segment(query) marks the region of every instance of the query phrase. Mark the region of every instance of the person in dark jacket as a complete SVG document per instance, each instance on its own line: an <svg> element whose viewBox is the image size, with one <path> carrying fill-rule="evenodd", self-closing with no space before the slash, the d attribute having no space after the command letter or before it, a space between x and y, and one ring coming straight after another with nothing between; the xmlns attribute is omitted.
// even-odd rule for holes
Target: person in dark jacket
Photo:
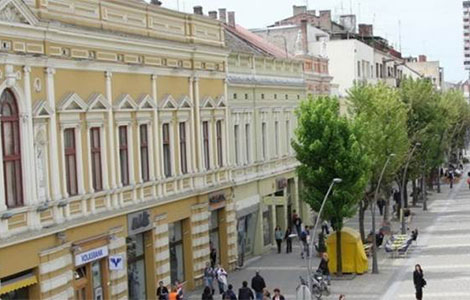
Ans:
<svg viewBox="0 0 470 300"><path fill-rule="evenodd" d="M291 253L292 251L292 239L291 237L292 231L290 227L288 227L285 233L284 239L286 240L286 253Z"/></svg>
<svg viewBox="0 0 470 300"><path fill-rule="evenodd" d="M415 286L416 292L416 299L418 300L422 300L423 296L423 288L426 284L426 280L425 282L423 271L420 265L418 263L415 267L415 270L413 274L413 281Z"/></svg>
<svg viewBox="0 0 470 300"><path fill-rule="evenodd" d="M263 278L259 273L259 271L256 271L256 275L252 278L251 284L251 288L255 291L256 299L258 300L262 300L263 298L263 290L266 286L265 282Z"/></svg>
<svg viewBox="0 0 470 300"><path fill-rule="evenodd" d="M248 286L248 282L247 281L243 281L242 286L243 287L239 289L238 299L241 300L254 300L254 295L252 291Z"/></svg>
<svg viewBox="0 0 470 300"><path fill-rule="evenodd" d="M156 295L158 300L168 300L169 296L169 292L166 286L165 287L163 281L160 281L159 283L159 287L157 289Z"/></svg>
<svg viewBox="0 0 470 300"><path fill-rule="evenodd" d="M229 284L228 287L227 291L224 292L222 296L222 299L225 300L237 300L237 298L234 292L233 293L233 288L232 284Z"/></svg>
<svg viewBox="0 0 470 300"><path fill-rule="evenodd" d="M210 287L206 286L204 289L201 299L202 300L213 300L213 295L212 291Z"/></svg>
<svg viewBox="0 0 470 300"><path fill-rule="evenodd" d="M285 300L284 296L280 293L280 289L276 288L275 288L273 292L274 292L274 297L273 295L272 300Z"/></svg>

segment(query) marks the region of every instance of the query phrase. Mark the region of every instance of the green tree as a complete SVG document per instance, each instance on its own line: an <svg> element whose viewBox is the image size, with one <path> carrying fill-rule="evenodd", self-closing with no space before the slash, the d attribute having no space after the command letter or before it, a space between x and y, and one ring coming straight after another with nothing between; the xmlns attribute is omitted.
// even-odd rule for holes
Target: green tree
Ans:
<svg viewBox="0 0 470 300"><path fill-rule="evenodd" d="M366 150L371 163L370 168L370 179L366 189L365 194L359 206L359 226L362 239L365 240L364 223L364 214L374 198L374 194L378 183L379 178L385 163L392 153L396 155L385 170L381 185L383 187L387 187L393 182L395 173L404 161L408 147L407 122L407 107L402 103L396 90L386 86L385 84L372 85L364 84L357 84L349 92L348 100L350 104L350 113L359 128L359 140ZM388 212L387 205L384 219L387 219Z"/></svg>
<svg viewBox="0 0 470 300"><path fill-rule="evenodd" d="M302 102L297 112L298 118L298 126L296 130L296 140L291 143L296 152L296 156L300 164L297 171L304 187L301 193L302 199L311 206L314 211L319 211L325 194L334 178L341 178L343 182L336 186L325 205L323 218L331 220L336 233L337 243L337 274L342 275L341 231L344 219L354 216L357 209L357 203L362 198L365 186L368 180L369 161L365 150L358 141L358 127L350 120L340 115L338 98L320 97L313 99L311 98Z"/></svg>

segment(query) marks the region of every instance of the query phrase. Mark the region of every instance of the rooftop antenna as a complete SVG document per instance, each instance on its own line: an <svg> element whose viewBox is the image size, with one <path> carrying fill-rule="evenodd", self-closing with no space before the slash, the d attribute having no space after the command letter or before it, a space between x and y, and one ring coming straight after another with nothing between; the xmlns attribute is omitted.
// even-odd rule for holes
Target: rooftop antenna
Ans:
<svg viewBox="0 0 470 300"><path fill-rule="evenodd" d="M401 27L401 20L398 21L399 31L399 50L401 54L402 51L402 42Z"/></svg>
<svg viewBox="0 0 470 300"><path fill-rule="evenodd" d="M351 16L353 13L353 9L352 6L353 8L352 4L352 0L350 0L350 12Z"/></svg>

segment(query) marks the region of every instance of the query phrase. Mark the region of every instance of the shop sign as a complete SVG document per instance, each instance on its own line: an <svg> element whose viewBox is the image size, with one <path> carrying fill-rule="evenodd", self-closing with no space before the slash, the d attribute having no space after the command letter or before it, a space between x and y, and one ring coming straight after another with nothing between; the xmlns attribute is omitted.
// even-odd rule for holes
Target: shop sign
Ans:
<svg viewBox="0 0 470 300"><path fill-rule="evenodd" d="M225 194L224 192L216 192L218 193L213 193L208 196L210 208L214 210L217 209L224 207L226 199Z"/></svg>
<svg viewBox="0 0 470 300"><path fill-rule="evenodd" d="M278 178L276 181L276 185L277 191L282 190L287 187L288 182L286 178Z"/></svg>
<svg viewBox="0 0 470 300"><path fill-rule="evenodd" d="M128 234L131 235L135 235L149 230L152 229L153 225L151 221L151 215L149 211L147 210L146 210L134 213L128 215Z"/></svg>
<svg viewBox="0 0 470 300"><path fill-rule="evenodd" d="M114 255L109 257L109 269L112 270L123 270L124 268L124 260L122 255Z"/></svg>
<svg viewBox="0 0 470 300"><path fill-rule="evenodd" d="M75 265L78 266L91 262L98 260L107 256L108 256L108 249L107 245L102 247L97 248L75 255Z"/></svg>

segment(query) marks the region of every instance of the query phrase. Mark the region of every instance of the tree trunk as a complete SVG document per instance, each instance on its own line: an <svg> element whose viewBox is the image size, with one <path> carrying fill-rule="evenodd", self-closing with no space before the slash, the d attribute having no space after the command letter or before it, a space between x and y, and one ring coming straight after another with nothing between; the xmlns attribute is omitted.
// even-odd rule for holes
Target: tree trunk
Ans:
<svg viewBox="0 0 470 300"><path fill-rule="evenodd" d="M423 210L426 211L427 209L427 196L426 192L427 194L426 183L426 176L424 171L423 173Z"/></svg>
<svg viewBox="0 0 470 300"><path fill-rule="evenodd" d="M385 201L386 203L384 208L383 221L384 224L388 224L387 223L389 219L390 211L390 195L387 191L387 193L385 193Z"/></svg>
<svg viewBox="0 0 470 300"><path fill-rule="evenodd" d="M337 268L336 276L342 276L342 250L341 235L341 231L339 228L336 232L336 250Z"/></svg>
<svg viewBox="0 0 470 300"><path fill-rule="evenodd" d="M441 167L438 167L437 182L437 193L441 193Z"/></svg>
<svg viewBox="0 0 470 300"><path fill-rule="evenodd" d="M359 204L359 212L358 216L359 220L359 229L361 237L362 242L364 243L366 238L365 233L365 227L364 223L365 213L365 207L364 202L365 200L363 199Z"/></svg>
<svg viewBox="0 0 470 300"><path fill-rule="evenodd" d="M412 194L413 192L412 201L412 205L415 206L416 206L418 198L417 195L418 197L417 189L416 180L412 180Z"/></svg>
<svg viewBox="0 0 470 300"><path fill-rule="evenodd" d="M403 188L402 186L404 193L404 208L408 208L408 192L407 188L408 184L408 181L405 181L405 184Z"/></svg>

